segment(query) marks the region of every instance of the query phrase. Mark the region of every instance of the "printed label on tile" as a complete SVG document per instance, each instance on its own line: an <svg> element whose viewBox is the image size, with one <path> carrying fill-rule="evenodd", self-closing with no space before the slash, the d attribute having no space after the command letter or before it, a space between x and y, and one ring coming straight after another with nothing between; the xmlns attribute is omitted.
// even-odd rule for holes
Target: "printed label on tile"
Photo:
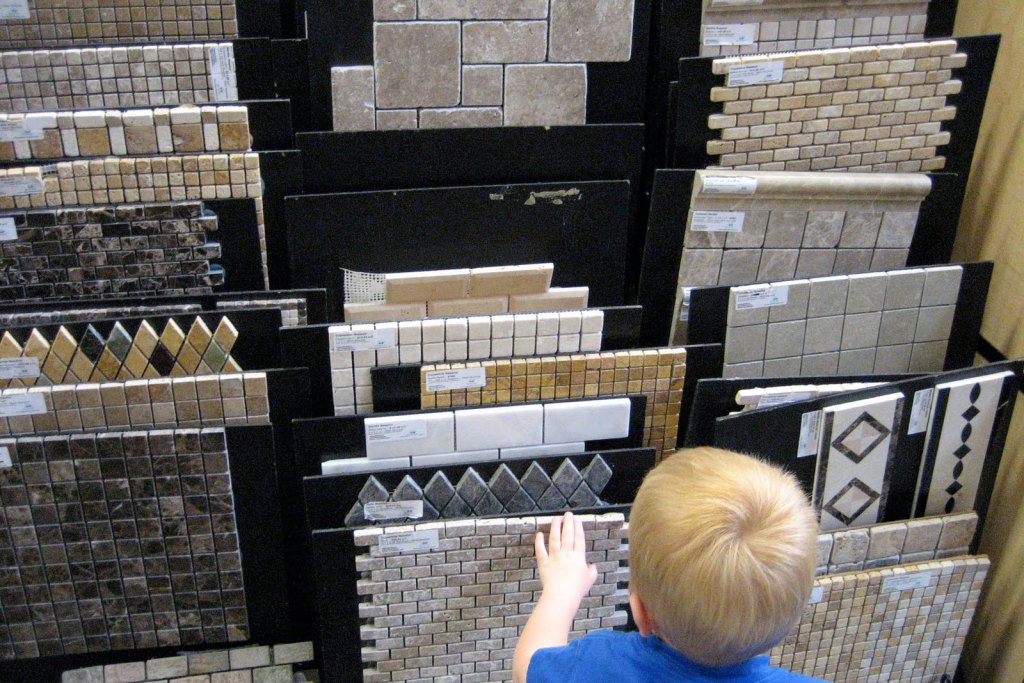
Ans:
<svg viewBox="0 0 1024 683"><path fill-rule="evenodd" d="M746 176L705 176L703 182L703 192L710 194L755 194L757 187L757 178Z"/></svg>
<svg viewBox="0 0 1024 683"><path fill-rule="evenodd" d="M419 531L388 534L381 534L379 542L379 550L381 554L388 554L412 552L427 552L437 550L439 546L439 534L437 528Z"/></svg>
<svg viewBox="0 0 1024 683"><path fill-rule="evenodd" d="M0 379L7 380L11 379L36 378L40 377L40 365L38 359L33 357L0 359Z"/></svg>
<svg viewBox="0 0 1024 683"><path fill-rule="evenodd" d="M692 287L684 287L682 290L682 301L680 306L679 319L680 322L686 322L689 318L689 309L692 292L694 288Z"/></svg>
<svg viewBox="0 0 1024 683"><path fill-rule="evenodd" d="M27 176L15 176L0 178L0 196L12 196L41 194L44 189L42 178L38 176L29 175Z"/></svg>
<svg viewBox="0 0 1024 683"><path fill-rule="evenodd" d="M14 218L12 217L2 217L0 220L0 241L9 241L17 239L17 233Z"/></svg>
<svg viewBox="0 0 1024 683"><path fill-rule="evenodd" d="M335 352L344 351L371 350L376 349L389 348L397 346L397 328L380 329L357 331L339 331L330 333L330 350Z"/></svg>
<svg viewBox="0 0 1024 683"><path fill-rule="evenodd" d="M40 414L47 412L45 400L43 395L39 393L27 393L25 394L20 394L0 396L0 417L9 417L24 416Z"/></svg>
<svg viewBox="0 0 1024 683"><path fill-rule="evenodd" d="M8 120L6 121L0 121L0 141L12 141L39 140L44 137L44 133L43 129L38 121L20 120L14 121ZM0 12L2 12L2 5L0 5ZM0 15L0 19L4 18Z"/></svg>
<svg viewBox="0 0 1024 683"><path fill-rule="evenodd" d="M798 450L797 456L802 458L817 455L819 450L821 411L814 411L802 414Z"/></svg>
<svg viewBox="0 0 1024 683"><path fill-rule="evenodd" d="M368 443L399 441L426 438L426 421L419 420L417 421L407 421L391 423L366 424L366 438Z"/></svg>
<svg viewBox="0 0 1024 683"><path fill-rule="evenodd" d="M418 519L423 517L423 501L395 501L393 502L369 502L364 505L364 516L367 521L379 521L399 519Z"/></svg>
<svg viewBox="0 0 1024 683"><path fill-rule="evenodd" d="M764 0L711 0L711 8L729 7L759 6L763 4Z"/></svg>
<svg viewBox="0 0 1024 683"><path fill-rule="evenodd" d="M727 83L729 87L735 87L751 85L778 83L782 81L785 64L782 60L749 64L738 64L730 68Z"/></svg>
<svg viewBox="0 0 1024 683"><path fill-rule="evenodd" d="M749 45L754 44L759 24L720 24L704 25L703 45L708 46Z"/></svg>
<svg viewBox="0 0 1024 683"><path fill-rule="evenodd" d="M9 468L13 466L12 460L10 456L9 448L5 446L0 447L0 468Z"/></svg>
<svg viewBox="0 0 1024 683"><path fill-rule="evenodd" d="M813 394L809 392L789 392L787 393L773 394L765 395L760 397L756 406L758 408L768 407L786 404L799 401L807 400L813 397Z"/></svg>
<svg viewBox="0 0 1024 683"><path fill-rule="evenodd" d="M215 102L233 101L238 99L234 57L232 45L216 45L208 49L210 80Z"/></svg>
<svg viewBox="0 0 1024 683"><path fill-rule="evenodd" d="M691 230L695 232L717 232L742 233L745 212L723 211L694 211L692 215Z"/></svg>
<svg viewBox="0 0 1024 683"><path fill-rule="evenodd" d="M736 310L744 310L784 305L788 303L788 285L781 285L779 286L766 286L762 288L748 291L738 292L736 296Z"/></svg>
<svg viewBox="0 0 1024 683"><path fill-rule="evenodd" d="M929 421L934 392L934 388L927 388L915 392L912 408L909 427L907 433L910 435L924 432L927 428Z"/></svg>
<svg viewBox="0 0 1024 683"><path fill-rule="evenodd" d="M815 586L813 589L807 604L817 604L821 602L823 598L824 590L822 586Z"/></svg>
<svg viewBox="0 0 1024 683"><path fill-rule="evenodd" d="M881 591L883 594L924 588L928 587L932 576L932 572L917 572L912 574L897 576L886 578L883 582Z"/></svg>
<svg viewBox="0 0 1024 683"><path fill-rule="evenodd" d="M31 18L31 14L29 9L28 0L0 0L0 20L27 19Z"/></svg>
<svg viewBox="0 0 1024 683"><path fill-rule="evenodd" d="M486 386L486 372L484 367L478 368L468 368L452 370L441 370L426 372L426 391L433 392L471 388L478 388Z"/></svg>

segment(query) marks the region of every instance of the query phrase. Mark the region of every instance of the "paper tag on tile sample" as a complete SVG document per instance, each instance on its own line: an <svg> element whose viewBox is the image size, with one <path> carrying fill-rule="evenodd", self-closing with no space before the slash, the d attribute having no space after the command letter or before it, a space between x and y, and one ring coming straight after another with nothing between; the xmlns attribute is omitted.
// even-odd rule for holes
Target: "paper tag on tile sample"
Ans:
<svg viewBox="0 0 1024 683"><path fill-rule="evenodd" d="M370 350L397 347L397 328L386 328L370 330L330 332L330 350L336 352L347 351Z"/></svg>
<svg viewBox="0 0 1024 683"><path fill-rule="evenodd" d="M373 443L410 440L425 438L427 430L425 421L421 420L389 423L378 423L365 425L367 443Z"/></svg>
<svg viewBox="0 0 1024 683"><path fill-rule="evenodd" d="M0 468L9 468L13 466L12 460L10 455L9 448L5 446L0 447Z"/></svg>
<svg viewBox="0 0 1024 683"><path fill-rule="evenodd" d="M10 241L15 240L18 238L16 229L14 217L2 217L0 220L0 241Z"/></svg>
<svg viewBox="0 0 1024 683"><path fill-rule="evenodd" d="M29 9L28 0L0 0L0 20L28 19L32 17Z"/></svg>
<svg viewBox="0 0 1024 683"><path fill-rule="evenodd" d="M927 388L915 392L907 434L910 435L924 432L927 428L931 412L932 403L934 392L934 388Z"/></svg>
<svg viewBox="0 0 1024 683"><path fill-rule="evenodd" d="M709 194L755 194L758 182L756 178L747 176L705 176L703 180L703 192Z"/></svg>
<svg viewBox="0 0 1024 683"><path fill-rule="evenodd" d="M427 552L437 550L439 546L439 534L437 529L431 529L422 531L382 534L379 538L379 550L381 554L389 554L411 552Z"/></svg>
<svg viewBox="0 0 1024 683"><path fill-rule="evenodd" d="M757 408L761 408L787 404L800 401L807 400L813 397L813 394L809 392L787 392L789 393L769 394L760 397L756 406Z"/></svg>
<svg viewBox="0 0 1024 683"><path fill-rule="evenodd" d="M797 457L807 457L817 455L819 450L821 411L815 411L802 414Z"/></svg>
<svg viewBox="0 0 1024 683"><path fill-rule="evenodd" d="M47 408L43 394L39 393L27 393L25 394L19 394L0 396L0 417L9 417L24 416L40 414L47 412Z"/></svg>
<svg viewBox="0 0 1024 683"><path fill-rule="evenodd" d="M733 65L729 70L727 82L728 87L736 87L752 85L780 83L782 81L785 67L785 62L781 60L773 61Z"/></svg>
<svg viewBox="0 0 1024 683"><path fill-rule="evenodd" d="M712 46L752 45L755 41L759 24L751 23L747 24L720 24L704 25L703 45Z"/></svg>
<svg viewBox="0 0 1024 683"><path fill-rule="evenodd" d="M399 519L420 519L423 515L423 501L410 500L410 501L376 502L369 502L364 505L363 511L365 519L372 521L381 521Z"/></svg>
<svg viewBox="0 0 1024 683"><path fill-rule="evenodd" d="M213 46L208 49L208 56L211 86L213 91L213 102L233 101L238 99L235 64L232 45L227 44Z"/></svg>
<svg viewBox="0 0 1024 683"><path fill-rule="evenodd" d="M425 381L427 392L433 392L474 388L486 387L486 372L484 367L478 368L469 368L450 370L427 371Z"/></svg>
<svg viewBox="0 0 1024 683"><path fill-rule="evenodd" d="M903 575L886 578L883 582L881 591L883 594L925 588L929 586L932 576L932 572L918 572L911 574Z"/></svg>
<svg viewBox="0 0 1024 683"><path fill-rule="evenodd" d="M693 211L690 229L695 232L717 232L742 233L745 216L745 212L725 211Z"/></svg>
<svg viewBox="0 0 1024 683"><path fill-rule="evenodd" d="M711 0L710 7L715 8L730 7L759 6L763 4L764 0Z"/></svg>
<svg viewBox="0 0 1024 683"><path fill-rule="evenodd" d="M34 120L26 120L13 120L0 121L0 141L16 141L39 140L44 137L44 131L39 122Z"/></svg>
<svg viewBox="0 0 1024 683"><path fill-rule="evenodd" d="M44 185L41 177L32 175L27 175L23 176L13 176L0 178L0 196L15 196L41 194L44 190Z"/></svg>
<svg viewBox="0 0 1024 683"><path fill-rule="evenodd" d="M40 368L39 359L32 357L14 358L0 359L0 380L31 378L38 378L40 375Z"/></svg>
<svg viewBox="0 0 1024 683"><path fill-rule="evenodd" d="M762 288L740 292L736 294L735 310L744 310L784 305L788 303L788 284L779 286L766 286Z"/></svg>

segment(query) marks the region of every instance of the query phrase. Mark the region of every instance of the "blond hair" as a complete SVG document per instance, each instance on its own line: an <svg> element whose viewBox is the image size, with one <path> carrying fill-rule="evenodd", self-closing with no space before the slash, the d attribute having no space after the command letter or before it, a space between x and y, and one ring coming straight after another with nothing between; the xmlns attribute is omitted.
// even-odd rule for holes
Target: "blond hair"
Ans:
<svg viewBox="0 0 1024 683"><path fill-rule="evenodd" d="M774 466L750 456L714 448L679 449L648 474L638 492L629 521L631 590L643 601L661 639L697 663L709 666L729 666L763 653L779 642L796 624L809 598L815 572L818 525L815 515L795 477Z"/></svg>

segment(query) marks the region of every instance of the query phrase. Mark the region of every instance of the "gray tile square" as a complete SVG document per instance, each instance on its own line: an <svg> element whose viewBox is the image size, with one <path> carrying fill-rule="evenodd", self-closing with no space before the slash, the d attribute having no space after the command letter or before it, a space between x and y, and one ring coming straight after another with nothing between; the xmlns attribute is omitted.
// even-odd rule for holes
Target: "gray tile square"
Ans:
<svg viewBox="0 0 1024 683"><path fill-rule="evenodd" d="M455 488L443 472L437 471L431 478L423 489L425 498L437 509L443 509L449 502L455 494Z"/></svg>
<svg viewBox="0 0 1024 683"><path fill-rule="evenodd" d="M888 345L907 344L913 342L917 326L919 309L914 308L899 310L889 310L883 311L879 330L878 345Z"/></svg>
<svg viewBox="0 0 1024 683"><path fill-rule="evenodd" d="M914 342L926 342L947 340L951 332L956 307L952 305L923 307L919 311L918 320L914 338Z"/></svg>
<svg viewBox="0 0 1024 683"><path fill-rule="evenodd" d="M882 310L885 300L888 278L885 273L866 273L850 275L846 311L846 315Z"/></svg>
<svg viewBox="0 0 1024 683"><path fill-rule="evenodd" d="M805 249L800 250L795 277L800 278L810 278L828 276L833 273L836 257L836 249Z"/></svg>
<svg viewBox="0 0 1024 683"><path fill-rule="evenodd" d="M962 276L962 266L945 266L926 269L926 280L921 302L921 306L933 306L949 304L956 304L959 293Z"/></svg>
<svg viewBox="0 0 1024 683"><path fill-rule="evenodd" d="M541 466L537 463L533 461L527 469L521 479L521 484L528 494L536 500L551 486L551 479Z"/></svg>
<svg viewBox="0 0 1024 683"><path fill-rule="evenodd" d="M841 343L844 323L844 315L832 316L808 319L803 347L803 354L814 354L838 351Z"/></svg>
<svg viewBox="0 0 1024 683"><path fill-rule="evenodd" d="M558 468L553 475L552 479L555 486L563 496L570 496L576 489L583 480L579 471L569 460L565 460Z"/></svg>
<svg viewBox="0 0 1024 683"><path fill-rule="evenodd" d="M846 350L873 347L877 344L881 315L880 311L862 313L846 316L844 322L843 338L841 344L841 350Z"/></svg>
<svg viewBox="0 0 1024 683"><path fill-rule="evenodd" d="M925 280L925 271L920 269L889 272L884 306L885 309L900 309L915 308L920 306Z"/></svg>
<svg viewBox="0 0 1024 683"><path fill-rule="evenodd" d="M764 359L767 330L767 325L749 325L751 326L727 328L725 346L725 358L729 364L760 360Z"/></svg>
<svg viewBox="0 0 1024 683"><path fill-rule="evenodd" d="M775 287L784 286L788 287L788 299L786 304L769 308L769 322L780 322L806 318L808 309L810 289L810 282L806 280L795 280L786 282L773 283Z"/></svg>
<svg viewBox="0 0 1024 683"><path fill-rule="evenodd" d="M599 455L594 457L588 465L582 470L581 475L586 483L596 495L601 495L611 478L613 473L611 469L602 457Z"/></svg>
<svg viewBox="0 0 1024 683"><path fill-rule="evenodd" d="M811 318L841 315L845 313L846 303L848 297L849 279L844 276L811 279L807 317Z"/></svg>
<svg viewBox="0 0 1024 683"><path fill-rule="evenodd" d="M764 356L765 360L798 356L803 353L804 341L806 326L806 319L774 323L768 325L766 345Z"/></svg>
<svg viewBox="0 0 1024 683"><path fill-rule="evenodd" d="M913 344L899 344L901 345L883 346L876 347L874 371L875 374L881 374L904 373L909 371Z"/></svg>
<svg viewBox="0 0 1024 683"><path fill-rule="evenodd" d="M756 282L761 255L761 251L757 249L738 249L725 251L722 256L722 263L719 275L719 284L723 286L730 285L741 285Z"/></svg>
<svg viewBox="0 0 1024 683"><path fill-rule="evenodd" d="M838 374L843 375L848 375L870 374L874 371L875 357L876 353L874 348L867 348L840 352L838 368Z"/></svg>
<svg viewBox="0 0 1024 683"><path fill-rule="evenodd" d="M727 233L725 243L725 249L753 248L758 249L763 246L769 215L768 211L749 210L745 212L742 232L736 233Z"/></svg>
<svg viewBox="0 0 1024 683"><path fill-rule="evenodd" d="M799 248L803 241L805 227L808 217L807 211L772 211L769 219L764 242L764 248Z"/></svg>
<svg viewBox="0 0 1024 683"><path fill-rule="evenodd" d="M761 253L761 257L756 281L766 282L790 279L794 277L799 253L798 249L764 249Z"/></svg>
<svg viewBox="0 0 1024 683"><path fill-rule="evenodd" d="M826 353L807 355L803 356L801 368L801 375L806 376L813 376L820 375L825 376L837 374L838 368L839 352Z"/></svg>
<svg viewBox="0 0 1024 683"><path fill-rule="evenodd" d="M763 371L762 376L767 377L797 377L801 375L802 357L797 357L781 358L766 360L763 365Z"/></svg>
<svg viewBox="0 0 1024 683"><path fill-rule="evenodd" d="M846 215L844 211L810 211L804 233L802 246L806 248L827 249L835 248L839 243Z"/></svg>

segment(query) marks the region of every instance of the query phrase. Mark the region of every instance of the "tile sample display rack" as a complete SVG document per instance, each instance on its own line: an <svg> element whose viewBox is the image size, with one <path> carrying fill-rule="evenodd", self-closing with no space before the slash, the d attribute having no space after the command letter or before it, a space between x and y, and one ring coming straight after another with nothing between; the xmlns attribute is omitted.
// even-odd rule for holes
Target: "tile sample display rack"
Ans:
<svg viewBox="0 0 1024 683"><path fill-rule="evenodd" d="M550 517L448 521L357 530L321 530L313 533L314 566L319 614L319 640L323 655L323 682L390 679L389 670L402 671L407 678L477 674L508 680L511 675L511 656L522 627L541 589L535 567L533 544L536 532L550 527ZM621 514L582 516L588 547L598 566L598 578L571 627L571 638L596 629L623 627L626 623L627 590L619 587L628 577L627 527ZM429 572L440 586L454 595L446 604L428 600L413 605L404 599L417 595L415 591L402 592L401 581L415 580L417 565L435 567ZM430 654L421 654L414 635L401 635L403 627L387 627L389 611L408 613L437 631ZM394 545L388 535L408 532L422 542L422 552ZM477 616L483 609L491 616L484 627L477 628Z"/></svg>
<svg viewBox="0 0 1024 683"><path fill-rule="evenodd" d="M350 130L416 127L417 108L420 128L483 125L571 125L634 122L642 120L651 14L651 0L622 0L611 3L590 2L585 6L527 4L503 7L468 6L441 1L418 8L379 5L374 9L351 0L305 0L308 30L311 121L314 129L330 130L333 123L348 123ZM336 88L347 80L346 97L332 102L332 74ZM395 41L404 43L409 56L404 60L395 53ZM536 99L524 103L522 87L530 88ZM358 66L335 75L331 68L338 65ZM469 68L480 64L492 67L482 72ZM410 125L397 125L395 120L413 119Z"/></svg>
<svg viewBox="0 0 1024 683"><path fill-rule="evenodd" d="M691 292L688 340L699 343L726 343L724 377L786 376L869 373L929 372L971 366L976 351L992 267L990 261L951 266L938 266L737 287L699 288Z"/></svg>

